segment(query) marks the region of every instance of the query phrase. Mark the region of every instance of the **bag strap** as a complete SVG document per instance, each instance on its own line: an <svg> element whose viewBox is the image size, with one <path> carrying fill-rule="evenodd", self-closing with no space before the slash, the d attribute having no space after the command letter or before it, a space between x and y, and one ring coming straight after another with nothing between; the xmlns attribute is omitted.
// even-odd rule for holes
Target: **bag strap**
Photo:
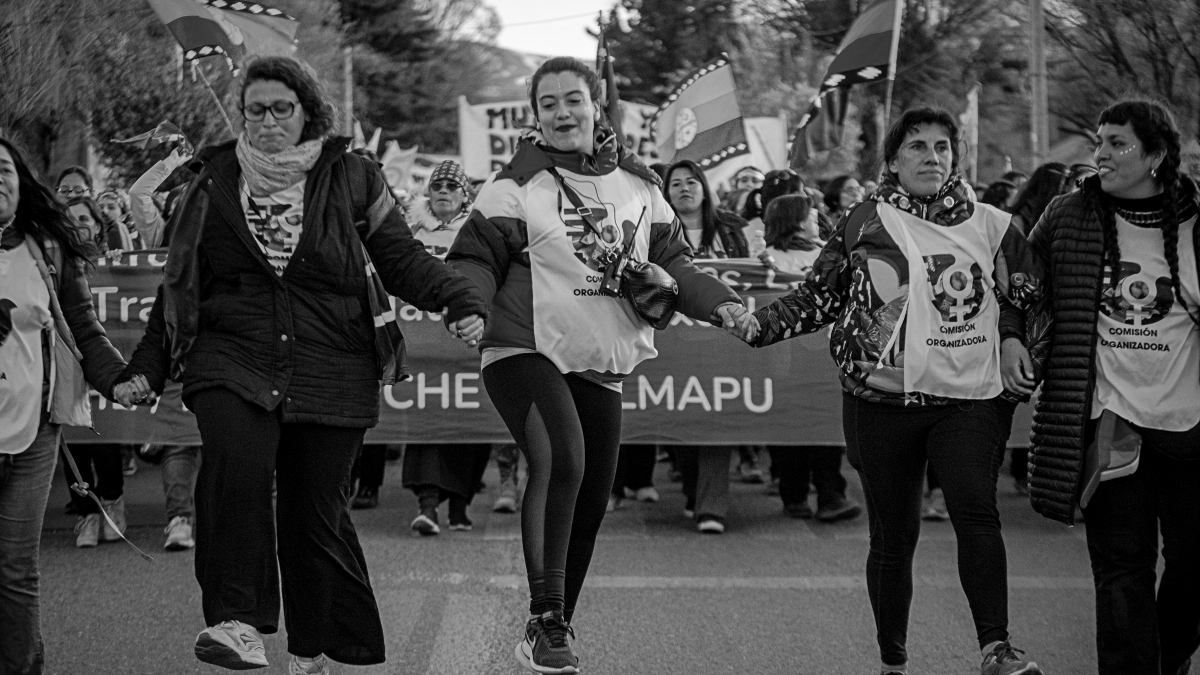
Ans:
<svg viewBox="0 0 1200 675"><path fill-rule="evenodd" d="M565 183L565 181L555 167L550 167L547 170L555 179L559 187L566 195L569 201L597 238L602 239L599 228L595 222L590 208L583 204L581 199L575 190Z"/></svg>
<svg viewBox="0 0 1200 675"><path fill-rule="evenodd" d="M82 480L78 467L60 433L58 445L60 451L66 460L74 480L70 486L71 490L83 497L90 497L100 510L100 513L109 526L131 547L143 558L152 563L154 559L128 540L112 520L97 495L89 488L89 484Z"/></svg>

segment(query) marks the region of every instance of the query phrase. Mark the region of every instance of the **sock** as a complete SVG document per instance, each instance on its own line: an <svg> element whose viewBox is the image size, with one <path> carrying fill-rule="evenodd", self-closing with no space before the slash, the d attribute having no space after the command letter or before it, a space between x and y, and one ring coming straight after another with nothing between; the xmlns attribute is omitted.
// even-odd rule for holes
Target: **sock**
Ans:
<svg viewBox="0 0 1200 675"><path fill-rule="evenodd" d="M1003 643L1003 641L993 641L981 649L982 658L987 658L997 646Z"/></svg>
<svg viewBox="0 0 1200 675"><path fill-rule="evenodd" d="M421 511L431 510L436 511L441 501L439 489L435 486L422 486L418 488L417 493L419 503L419 507Z"/></svg>

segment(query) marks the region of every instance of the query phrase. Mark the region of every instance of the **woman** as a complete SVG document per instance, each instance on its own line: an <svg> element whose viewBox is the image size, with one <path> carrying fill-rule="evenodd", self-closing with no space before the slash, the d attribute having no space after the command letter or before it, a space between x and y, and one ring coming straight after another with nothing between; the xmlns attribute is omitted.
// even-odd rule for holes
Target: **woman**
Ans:
<svg viewBox="0 0 1200 675"><path fill-rule="evenodd" d="M683 235L697 258L742 258L749 256L749 247L743 232L747 225L746 221L731 212L716 208L705 174L698 164L690 160L683 160L673 164L667 171L665 183L666 199L683 225Z"/></svg>
<svg viewBox="0 0 1200 675"><path fill-rule="evenodd" d="M862 201L864 194L863 188L856 179L848 175L840 175L830 180L823 189L824 201L830 215L835 219L856 203Z"/></svg>
<svg viewBox="0 0 1200 675"><path fill-rule="evenodd" d="M54 471L62 424L91 426L87 384L112 400L115 381L126 363L113 348L95 314L85 271L91 247L54 194L33 176L24 157L9 140L0 137L0 270L0 371L7 376L0 379L0 543L0 672L15 675L40 675L45 665L39 623L38 561L41 529ZM121 385L122 393L134 385ZM55 387L46 384L53 375Z"/></svg>
<svg viewBox="0 0 1200 675"><path fill-rule="evenodd" d="M743 231L743 236L749 243L749 254L755 258L761 254L766 245L764 237L765 229L763 218L772 200L784 196L801 192L804 186L798 174L790 169L769 171L756 198L749 200L741 215L748 222Z"/></svg>
<svg viewBox="0 0 1200 675"><path fill-rule="evenodd" d="M843 390L843 416L848 456L862 479L870 523L867 586L876 621L883 673L907 672L906 634L912 594L912 561L919 534L925 463L933 463L942 484L958 544L959 574L974 617L983 675L1041 673L1035 664L1022 658L1009 642L1006 557L996 500L998 469L1015 407L999 397L1011 379L998 348L1002 335L998 292L1015 307L1027 306L1040 292L1036 262L1005 213L974 203L957 172L961 136L953 116L941 110L922 108L905 112L884 139L884 180L871 201L859 204L844 215L803 285L754 314L763 328L753 345L761 347L832 324L831 352L840 367Z"/></svg>
<svg viewBox="0 0 1200 675"><path fill-rule="evenodd" d="M1004 211L1009 211L1012 203L1018 191L1017 186L1009 181L1003 179L990 184L979 198L980 202Z"/></svg>
<svg viewBox="0 0 1200 675"><path fill-rule="evenodd" d="M60 201L66 201L73 198L93 197L94 185L93 178L83 166L70 166L61 171L56 182L56 192Z"/></svg>
<svg viewBox="0 0 1200 675"><path fill-rule="evenodd" d="M1186 675L1200 639L1200 401L1200 291L1196 273L1198 196L1195 184L1180 172L1180 134L1168 110L1155 103L1136 100L1117 103L1101 113L1098 124L1097 175L1083 180L1082 189L1052 201L1030 235L1031 245L1047 266L1052 321L1042 389L1035 411L1030 485L1033 507L1045 516L1070 524L1084 483L1085 449L1093 444L1103 416L1120 417L1142 437L1138 462L1132 474L1085 486L1095 490L1083 510L1096 592L1096 640L1100 675ZM1164 571L1155 594L1160 528Z"/></svg>
<svg viewBox="0 0 1200 675"><path fill-rule="evenodd" d="M766 234L765 238L766 248L759 257L765 266L787 273L803 275L807 274L825 242L819 239L816 212L805 195L788 195L773 200L768 207L765 219Z"/></svg>
<svg viewBox="0 0 1200 675"><path fill-rule="evenodd" d="M261 634L278 630L281 581L292 673L326 673L327 658L357 666L384 662L384 631L348 507L351 467L369 429L379 417L379 385L403 374L403 342L395 323L383 317L387 295L374 283L425 311L445 311L452 331L473 342L481 335L485 303L467 280L427 254L405 224L375 163L347 152L347 139L325 137L335 124L334 111L312 69L286 56L255 60L246 69L239 99L245 125L237 140L199 151L192 166L198 173L178 210L164 277L146 332L126 374L146 373L156 393L168 377L183 384L183 400L196 417L204 449L195 496L196 570L207 628L198 635L194 652L201 661L233 669L267 666ZM272 475L277 483L277 504L272 507Z"/></svg>
<svg viewBox="0 0 1200 675"><path fill-rule="evenodd" d="M1053 199L1070 191L1070 171L1065 164L1058 162L1049 162L1038 167L1016 196L1011 209L1013 225L1027 235L1038 221L1046 208Z"/></svg>
<svg viewBox="0 0 1200 675"><path fill-rule="evenodd" d="M110 250L118 250L120 243L120 234L106 222L98 205L91 197L71 197L66 202L68 210L76 223L92 245L92 254L96 257L108 254Z"/></svg>
<svg viewBox="0 0 1200 675"><path fill-rule="evenodd" d="M522 540L531 596L531 617L515 653L520 664L541 673L577 673L578 661L568 641L571 621L605 511L616 468L622 416L621 383L639 362L655 356L653 330L625 298L606 296L598 290L612 254L632 240L632 258L659 264L679 282L679 311L694 318L722 323L728 330L746 330L749 316L732 290L694 267L681 227L659 190L656 175L625 150L609 129L599 126L601 84L591 68L576 59L563 56L545 61L531 78L530 101L536 113L537 129L526 132L512 161L484 185L447 258L492 298L492 314L482 344L484 386L529 463L528 480L522 507Z"/></svg>
<svg viewBox="0 0 1200 675"><path fill-rule="evenodd" d="M124 251L141 250L146 248L132 219L129 204L129 196L122 191L115 189L109 189L100 193L96 200L106 229L113 230L120 240L120 245L112 248Z"/></svg>
<svg viewBox="0 0 1200 675"><path fill-rule="evenodd" d="M416 495L418 502L418 514L411 523L411 528L423 536L437 535L440 531L438 509L441 502L448 501L449 530L472 530L473 524L467 515L467 509L480 486L491 452L490 444L410 444L404 450L402 470L402 484ZM439 164L430 175L427 196L415 201L408 211L409 222L415 236L435 255L446 255L471 210L468 192L469 180L464 170L455 162L447 160Z"/></svg>

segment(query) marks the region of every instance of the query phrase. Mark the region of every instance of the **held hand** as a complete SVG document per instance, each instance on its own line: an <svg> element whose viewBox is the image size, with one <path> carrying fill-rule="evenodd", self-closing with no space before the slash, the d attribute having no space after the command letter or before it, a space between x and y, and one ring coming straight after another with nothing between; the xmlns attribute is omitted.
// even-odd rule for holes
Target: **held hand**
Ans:
<svg viewBox="0 0 1200 675"><path fill-rule="evenodd" d="M1004 388L1011 393L1023 395L1032 395L1036 383L1033 379L1033 366L1027 349L1018 338L1008 338L1001 343L1001 375Z"/></svg>
<svg viewBox="0 0 1200 675"><path fill-rule="evenodd" d="M123 258L125 251L121 249L110 249L105 253L105 257L111 262L119 262Z"/></svg>
<svg viewBox="0 0 1200 675"><path fill-rule="evenodd" d="M127 384L129 387L129 397L131 402L135 405L152 405L157 401L157 396L153 390L145 376L140 374L133 377Z"/></svg>
<svg viewBox="0 0 1200 675"><path fill-rule="evenodd" d="M483 337L485 326L485 321L477 315L472 314L456 322L450 323L448 329L452 335L464 341L467 345L472 347L476 346Z"/></svg>
<svg viewBox="0 0 1200 675"><path fill-rule="evenodd" d="M113 392L113 400L117 403L124 407L129 408L133 406L132 400L133 396L133 386L131 382L125 382L115 385Z"/></svg>
<svg viewBox="0 0 1200 675"><path fill-rule="evenodd" d="M752 314L742 305L735 303L726 303L717 307L714 313L721 322L726 331L744 341L750 341L757 335L759 324Z"/></svg>

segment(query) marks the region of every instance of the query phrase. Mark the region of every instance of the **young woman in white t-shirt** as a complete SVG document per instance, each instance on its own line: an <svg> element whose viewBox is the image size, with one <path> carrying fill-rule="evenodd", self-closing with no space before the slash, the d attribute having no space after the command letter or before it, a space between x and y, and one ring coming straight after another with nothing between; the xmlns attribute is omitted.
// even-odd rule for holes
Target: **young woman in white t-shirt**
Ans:
<svg viewBox="0 0 1200 675"><path fill-rule="evenodd" d="M1030 234L1030 245L1046 265L1050 307L1033 327L1048 326L1033 354L1047 353L1044 380L1034 418L1030 489L1034 508L1048 517L1070 523L1081 491L1086 452L1105 413L1123 418L1142 437L1138 464L1133 473L1099 482L1086 507L1088 549L1095 579L1098 673L1187 673L1200 637L1200 416L1200 288L1197 279L1197 218L1200 202L1195 184L1180 172L1181 136L1167 109L1149 101L1122 101L1101 112L1098 125L1097 175L1084 180L1080 190L1053 200ZM1163 573L1156 586L1161 530Z"/></svg>

